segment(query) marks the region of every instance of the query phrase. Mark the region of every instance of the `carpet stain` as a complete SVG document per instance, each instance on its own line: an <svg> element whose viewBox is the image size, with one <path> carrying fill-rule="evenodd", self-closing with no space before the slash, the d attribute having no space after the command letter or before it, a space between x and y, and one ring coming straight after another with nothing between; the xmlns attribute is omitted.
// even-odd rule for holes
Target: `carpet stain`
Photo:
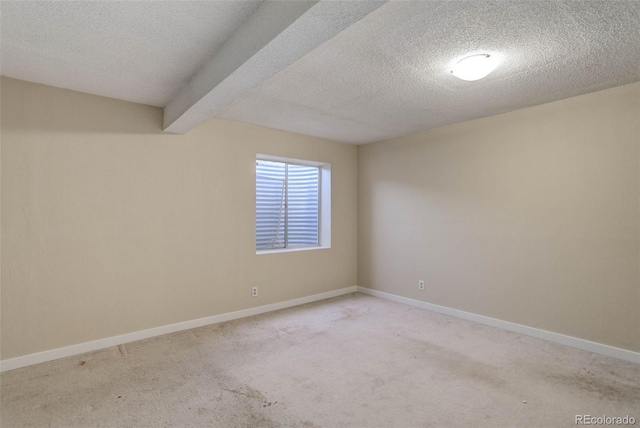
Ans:
<svg viewBox="0 0 640 428"><path fill-rule="evenodd" d="M121 355L124 356L128 355L128 353L125 345L123 344L119 345L118 344L118 349Z"/></svg>
<svg viewBox="0 0 640 428"><path fill-rule="evenodd" d="M229 321L216 324L212 326L212 330L219 334L223 335L224 337L228 337L233 335L235 333L236 327L232 322Z"/></svg>
<svg viewBox="0 0 640 428"><path fill-rule="evenodd" d="M464 380L468 380L477 381L485 384L497 389L503 388L506 381L499 376L499 369L464 357L460 354L455 354L455 357L448 360L446 364L451 372L455 373L456 377L459 377Z"/></svg>
<svg viewBox="0 0 640 428"><path fill-rule="evenodd" d="M472 329L469 322L452 319L445 329L442 316L369 296L339 298L251 318L196 329L195 336L186 332L109 348L92 353L1 373L0 378L0 418L2 427L52 426L69 428L156 427L308 427L367 427L472 426L492 428L498 426L563 426L572 422L575 413L605 409L608 414L634 415L640 407L640 366L533 339L513 340L519 336L490 328Z"/></svg>
<svg viewBox="0 0 640 428"><path fill-rule="evenodd" d="M577 389L581 391L596 395L600 398L618 402L626 402L640 406L640 384L636 385L630 385L607 378L597 376L586 369L576 373L568 374L555 373L551 374L546 374L545 378L555 383L559 383L571 389Z"/></svg>
<svg viewBox="0 0 640 428"><path fill-rule="evenodd" d="M278 423L267 417L263 414L252 412L249 416L246 422L246 426L249 428L257 427L274 428L283 426L279 423Z"/></svg>
<svg viewBox="0 0 640 428"><path fill-rule="evenodd" d="M438 372L447 377L463 380L480 382L495 389L500 389L504 387L505 381L500 374L500 368L488 364L474 359L466 355L427 341L404 337L403 339L408 340L413 351L416 357L427 360L431 364L438 367Z"/></svg>
<svg viewBox="0 0 640 428"><path fill-rule="evenodd" d="M236 396L240 396L245 397L258 402L261 404L269 403L268 402L265 397L261 392L249 387L245 385L240 389L233 389L221 388L224 390Z"/></svg>
<svg viewBox="0 0 640 428"><path fill-rule="evenodd" d="M295 333L302 334L306 333L310 330L308 326L300 325L295 325L291 326L278 328L276 330L277 335L287 335Z"/></svg>
<svg viewBox="0 0 640 428"><path fill-rule="evenodd" d="M266 407L273 405L267 401L264 395L259 391L245 385L239 389L222 389L230 393L239 400L237 403L241 410L242 417L238 419L243 421L241 426L252 427L276 428L282 425L268 417L264 412ZM256 406L261 409L257 411Z"/></svg>
<svg viewBox="0 0 640 428"><path fill-rule="evenodd" d="M361 317L369 314L371 312L367 308L346 306L342 306L339 311L338 315L335 319L331 320L335 322L338 321L345 321L354 320Z"/></svg>

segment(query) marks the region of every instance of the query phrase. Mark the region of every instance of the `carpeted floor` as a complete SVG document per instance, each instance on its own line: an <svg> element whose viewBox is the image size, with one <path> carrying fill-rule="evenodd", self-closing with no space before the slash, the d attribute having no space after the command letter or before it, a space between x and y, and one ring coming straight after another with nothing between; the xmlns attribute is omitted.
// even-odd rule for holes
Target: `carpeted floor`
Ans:
<svg viewBox="0 0 640 428"><path fill-rule="evenodd" d="M1 375L1 428L28 427L376 427L480 426L493 427L529 426L534 427L575 426L575 415L634 416L640 425L640 366L361 294L355 294L245 319L200 328L7 372Z"/></svg>

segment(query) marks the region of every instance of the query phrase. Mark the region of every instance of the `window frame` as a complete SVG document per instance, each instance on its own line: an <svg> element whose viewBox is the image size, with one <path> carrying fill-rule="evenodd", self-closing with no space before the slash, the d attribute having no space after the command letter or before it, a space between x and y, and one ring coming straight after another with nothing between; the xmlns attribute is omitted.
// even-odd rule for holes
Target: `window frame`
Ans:
<svg viewBox="0 0 640 428"><path fill-rule="evenodd" d="M257 199L254 199L254 249L257 255L326 249L331 248L331 165L328 163L263 154L256 154L255 162L262 161L278 162L293 165L312 167L318 168L318 244L269 249L259 249L255 248L255 243L257 219L256 215L257 207ZM285 229L285 238L288 233L286 229L288 226L288 202L285 214L287 219ZM257 194L257 178L254 174L254 194ZM288 181L285 187L288 193ZM284 171L288 171L287 167Z"/></svg>

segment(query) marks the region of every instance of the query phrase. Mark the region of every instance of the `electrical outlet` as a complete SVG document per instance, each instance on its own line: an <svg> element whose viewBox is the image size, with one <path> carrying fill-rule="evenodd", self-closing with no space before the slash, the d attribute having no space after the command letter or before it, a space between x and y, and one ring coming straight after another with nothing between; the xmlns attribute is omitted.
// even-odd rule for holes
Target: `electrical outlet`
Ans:
<svg viewBox="0 0 640 428"><path fill-rule="evenodd" d="M258 287L252 287L251 293L252 297L257 297L258 295Z"/></svg>
<svg viewBox="0 0 640 428"><path fill-rule="evenodd" d="M418 283L418 290L423 291L425 290L425 281L423 280L419 280Z"/></svg>

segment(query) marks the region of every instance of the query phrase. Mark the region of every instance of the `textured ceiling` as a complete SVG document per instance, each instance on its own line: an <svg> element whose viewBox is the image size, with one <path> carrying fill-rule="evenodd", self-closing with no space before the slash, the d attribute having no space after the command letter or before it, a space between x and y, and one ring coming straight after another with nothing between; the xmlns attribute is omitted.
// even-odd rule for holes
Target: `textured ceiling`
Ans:
<svg viewBox="0 0 640 428"><path fill-rule="evenodd" d="M0 5L1 23L1 58L0 71L4 76L141 103L164 107L171 98L190 77L196 68L214 52L256 8L262 1L82 1L72 2L42 1L38 2L16 1L2 1Z"/></svg>
<svg viewBox="0 0 640 428"><path fill-rule="evenodd" d="M266 1L258 8L193 76L164 109L164 129L169 132L184 133L213 116L236 99L257 87L264 81L281 71L387 2L378 0L358 1L307 0L303 1Z"/></svg>
<svg viewBox="0 0 640 428"><path fill-rule="evenodd" d="M533 1L453 1L389 2L244 96L219 113L219 117L323 137L343 142L364 143L386 139L434 127L501 113L640 80L640 1L617 2L608 0L587 2ZM501 57L501 65L485 79L474 82L461 81L449 73L450 65L461 57L478 52L487 52Z"/></svg>
<svg viewBox="0 0 640 428"><path fill-rule="evenodd" d="M352 6L345 2L307 0L305 6L295 2L278 4L256 1L154 1L0 2L1 26L0 72L6 76L160 107L179 105L177 116L185 124L183 133L210 115L352 143L368 143L443 125L496 114L640 80L640 1L595 1L378 1L366 6ZM461 57L486 51L501 58L501 65L485 79L471 83L460 80L449 74L450 66ZM278 9L287 5L300 10L279 14ZM242 76L255 76L250 83Z"/></svg>

